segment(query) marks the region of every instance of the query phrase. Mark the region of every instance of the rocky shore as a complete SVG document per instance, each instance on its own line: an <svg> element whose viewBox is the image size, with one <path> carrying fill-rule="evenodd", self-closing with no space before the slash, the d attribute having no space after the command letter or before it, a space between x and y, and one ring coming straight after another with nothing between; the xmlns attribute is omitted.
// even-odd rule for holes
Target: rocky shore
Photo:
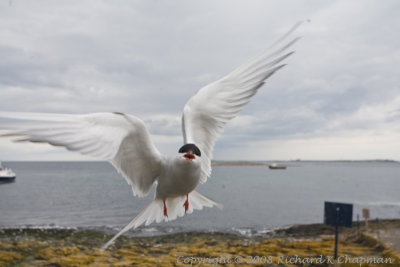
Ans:
<svg viewBox="0 0 400 267"><path fill-rule="evenodd" d="M10 229L0 230L0 266L192 266L326 266L338 263L343 266L400 266L399 253L395 244L398 239L391 233L400 233L400 220L387 220L378 222L370 222L368 230L363 226L346 229L341 229L338 258L335 262L333 258L334 250L334 232L331 227L319 224L294 226L287 229L277 230L263 237L248 237L219 233L183 233L151 237L121 237L103 253L100 248L111 236L99 232L89 231L50 229Z"/></svg>

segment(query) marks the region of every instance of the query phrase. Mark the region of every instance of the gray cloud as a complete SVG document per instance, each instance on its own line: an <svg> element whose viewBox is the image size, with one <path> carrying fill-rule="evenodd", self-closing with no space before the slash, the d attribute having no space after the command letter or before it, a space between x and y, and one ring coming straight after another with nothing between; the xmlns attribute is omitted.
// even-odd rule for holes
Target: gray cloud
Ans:
<svg viewBox="0 0 400 267"><path fill-rule="evenodd" d="M66 2L45 0L33 1L13 0L11 6L7 0L0 3L0 86L2 110L21 111L80 113L103 111L122 111L144 118L155 138L158 147L165 153L175 153L174 147L180 145L180 118L184 103L201 87L223 76L270 44L299 20L311 19L296 32L303 37L295 47L296 53L286 61L290 64L271 78L236 120L227 126L225 133L217 144L216 157L227 158L248 157L248 148L264 145L265 157L275 154L275 147L304 143L305 138L319 144L324 140L333 140L338 147L342 137L346 148L350 140L348 136L364 136L366 140L378 135L397 147L399 109L400 45L400 20L397 15L399 1L290 1L187 1L70 1ZM315 157L299 146L298 154L304 157ZM400 155L388 149L387 157L400 159ZM348 157L357 157L361 153L349 152ZM333 149L326 154L334 157ZM7 154L0 154L0 158L7 158Z"/></svg>

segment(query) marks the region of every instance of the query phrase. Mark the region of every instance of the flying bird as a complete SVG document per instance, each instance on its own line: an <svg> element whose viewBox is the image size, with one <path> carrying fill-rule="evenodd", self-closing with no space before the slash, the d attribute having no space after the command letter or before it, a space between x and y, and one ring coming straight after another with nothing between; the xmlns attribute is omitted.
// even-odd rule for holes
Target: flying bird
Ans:
<svg viewBox="0 0 400 267"><path fill-rule="evenodd" d="M243 64L224 77L203 87L189 99L183 109L182 122L183 146L179 148L176 156L172 157L163 156L152 143L150 135L143 121L135 116L118 112L110 113L94 113L81 115L71 114L0 112L0 117L21 120L20 124L0 127L9 130L3 136L18 137L13 141L45 143L55 146L60 146L110 162L122 175L131 186L134 195L142 197L148 194L153 184L157 184L154 200L117 234L101 248L106 249L114 240L127 231L143 224L148 225L153 222L170 221L204 207L222 206L220 204L194 190L200 184L206 182L211 173L211 162L214 144L223 131L224 126L240 112L270 76L286 65L281 63L294 52L288 50L299 38L287 39L302 22L298 22L284 35L262 53Z"/></svg>

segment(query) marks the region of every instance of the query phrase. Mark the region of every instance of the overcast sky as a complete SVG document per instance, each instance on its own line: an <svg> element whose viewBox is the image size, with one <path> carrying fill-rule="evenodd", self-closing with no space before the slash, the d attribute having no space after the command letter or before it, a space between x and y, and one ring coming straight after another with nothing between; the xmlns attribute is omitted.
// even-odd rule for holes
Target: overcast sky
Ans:
<svg viewBox="0 0 400 267"><path fill-rule="evenodd" d="M214 158L219 160L330 159L400 159L400 28L400 1L318 1L265 1L213 1L106 1L2 0L0 6L0 109L5 111L79 113L118 111L133 114L145 120L158 149L164 154L174 155L182 143L180 119L184 103L201 87L227 74L246 60L256 55L300 20L309 20L293 34L303 37L295 46L296 53L286 60L288 65L270 78L239 116L230 123L217 143ZM0 160L78 160L87 158L60 148L34 144L16 144L3 137L0 141Z"/></svg>

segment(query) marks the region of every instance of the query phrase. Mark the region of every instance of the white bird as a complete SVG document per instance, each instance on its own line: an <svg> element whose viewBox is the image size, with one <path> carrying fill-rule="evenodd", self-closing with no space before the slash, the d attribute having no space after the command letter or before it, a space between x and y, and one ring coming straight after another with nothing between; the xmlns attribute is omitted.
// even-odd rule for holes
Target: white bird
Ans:
<svg viewBox="0 0 400 267"><path fill-rule="evenodd" d="M205 182L211 173L211 161L214 143L222 132L225 124L239 113L269 77L284 66L281 62L293 53L286 50L300 38L284 42L287 38L302 22L299 22L288 32L265 51L236 69L226 76L200 89L185 105L182 118L183 145L175 157L164 157L154 146L144 122L135 116L121 113L95 113L82 115L6 112L0 112L0 117L24 121L14 126L3 136L18 136L17 142L39 142L62 147L108 161L123 175L132 188L133 194L142 197L147 195L153 183L157 183L156 191L154 200L117 234L101 248L106 249L114 240L127 231L143 224L148 225L153 222L173 220L197 209L221 205L195 191L197 185Z"/></svg>

